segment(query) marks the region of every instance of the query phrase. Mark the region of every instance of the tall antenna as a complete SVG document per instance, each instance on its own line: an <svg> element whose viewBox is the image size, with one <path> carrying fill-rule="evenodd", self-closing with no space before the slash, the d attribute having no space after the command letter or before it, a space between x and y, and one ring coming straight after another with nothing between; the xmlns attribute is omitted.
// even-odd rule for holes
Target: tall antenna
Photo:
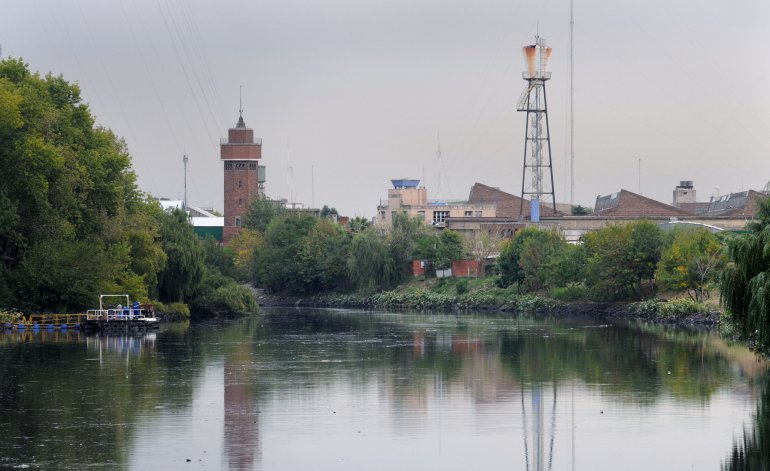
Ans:
<svg viewBox="0 0 770 471"><path fill-rule="evenodd" d="M243 111L242 102L242 85L239 85L239 117L238 122L236 126L238 128L245 128L246 126L242 115Z"/></svg>
<svg viewBox="0 0 770 471"><path fill-rule="evenodd" d="M574 43L573 39L574 21L574 0L570 0L570 204L574 206L574 174L575 170L574 137Z"/></svg>
<svg viewBox="0 0 770 471"><path fill-rule="evenodd" d="M184 174L184 195L183 208L186 212L188 207L187 190L187 171L188 157L185 153L183 156Z"/></svg>
<svg viewBox="0 0 770 471"><path fill-rule="evenodd" d="M440 134L441 133L437 132L437 170L436 191L435 189L436 198L440 198L441 184L441 169L443 165L442 161L442 157L440 141Z"/></svg>

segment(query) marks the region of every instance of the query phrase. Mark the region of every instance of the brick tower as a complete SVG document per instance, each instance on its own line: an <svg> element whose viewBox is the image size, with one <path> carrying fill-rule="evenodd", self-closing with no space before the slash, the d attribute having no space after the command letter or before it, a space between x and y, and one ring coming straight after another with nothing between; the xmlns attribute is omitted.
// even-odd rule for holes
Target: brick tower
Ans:
<svg viewBox="0 0 770 471"><path fill-rule="evenodd" d="M264 195L265 167L259 164L261 157L261 139L254 139L253 129L246 127L241 110L236 127L228 129L228 137L220 140L220 157L224 164L224 230L223 236L225 245L240 232L244 215L247 211L251 200L258 195Z"/></svg>

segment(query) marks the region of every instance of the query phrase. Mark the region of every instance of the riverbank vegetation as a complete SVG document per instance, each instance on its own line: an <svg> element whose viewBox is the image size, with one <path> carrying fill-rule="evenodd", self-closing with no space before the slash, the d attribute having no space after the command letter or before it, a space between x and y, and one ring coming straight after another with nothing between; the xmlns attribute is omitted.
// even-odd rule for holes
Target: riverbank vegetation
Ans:
<svg viewBox="0 0 770 471"><path fill-rule="evenodd" d="M97 125L88 107L81 99L79 86L54 75L40 76L19 59L0 60L0 229L0 306L28 311L75 311L93 307L100 293L128 293L135 301L156 302L182 317L189 314L188 305L196 312L253 311L257 309L254 295L235 280L235 255L211 242L202 243L194 234L184 211L164 212L156 200L138 190L126 143L110 130Z"/></svg>

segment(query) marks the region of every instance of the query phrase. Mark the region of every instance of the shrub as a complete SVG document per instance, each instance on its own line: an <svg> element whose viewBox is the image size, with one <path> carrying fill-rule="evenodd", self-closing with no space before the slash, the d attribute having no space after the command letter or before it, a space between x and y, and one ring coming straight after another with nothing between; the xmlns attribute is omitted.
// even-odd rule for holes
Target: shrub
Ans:
<svg viewBox="0 0 770 471"><path fill-rule="evenodd" d="M554 299L562 301L569 301L581 299L585 299L587 296L587 291L584 286L575 285L558 288L554 288L551 293L551 295Z"/></svg>
<svg viewBox="0 0 770 471"><path fill-rule="evenodd" d="M463 278L457 280L455 288L458 295L462 295L468 292L469 288L467 279Z"/></svg>

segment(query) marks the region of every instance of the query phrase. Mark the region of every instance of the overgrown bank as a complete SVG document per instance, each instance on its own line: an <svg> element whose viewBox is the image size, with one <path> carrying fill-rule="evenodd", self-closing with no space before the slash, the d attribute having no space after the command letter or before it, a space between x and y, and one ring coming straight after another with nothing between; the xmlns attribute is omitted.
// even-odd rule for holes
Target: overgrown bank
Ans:
<svg viewBox="0 0 770 471"><path fill-rule="evenodd" d="M720 311L714 306L687 299L663 300L655 299L639 302L598 302L587 300L559 300L542 294L518 293L513 290L493 287L494 278L475 280L480 287L463 292L468 283L463 279L440 282L413 282L394 290L367 295L352 293L330 293L307 296L261 294L258 298L262 306L328 307L370 309L419 310L451 311L456 312L489 310L531 315L541 315L557 317L591 317L605 319L638 319L662 323L714 326L719 323Z"/></svg>

